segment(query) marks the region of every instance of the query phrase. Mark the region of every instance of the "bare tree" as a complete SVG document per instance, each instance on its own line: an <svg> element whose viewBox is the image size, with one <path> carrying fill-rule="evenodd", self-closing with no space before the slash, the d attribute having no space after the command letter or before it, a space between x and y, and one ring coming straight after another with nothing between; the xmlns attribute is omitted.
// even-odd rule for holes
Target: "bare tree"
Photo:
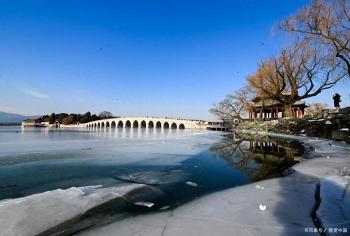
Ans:
<svg viewBox="0 0 350 236"><path fill-rule="evenodd" d="M225 120L243 119L243 114L250 108L251 104L251 96L252 94L250 89L248 86L244 86L244 87L238 90L231 95L227 95L224 99L217 104L214 104L214 107L209 110L211 113L219 117L220 119Z"/></svg>
<svg viewBox="0 0 350 236"><path fill-rule="evenodd" d="M74 116L73 115L69 115L65 117L64 117L61 122L62 122L62 124L66 125L73 124L74 120Z"/></svg>
<svg viewBox="0 0 350 236"><path fill-rule="evenodd" d="M297 41L289 48L283 49L278 57L274 57L268 60L262 61L258 69L255 74L248 76L248 83L256 93L263 99L270 99L279 102L286 107L287 115L293 115L291 107L295 103L301 100L315 96L319 94L324 90L331 88L347 74L341 73L337 69L339 66L339 62L331 61L325 59L324 55L320 53L319 48L313 48L309 46L308 42L305 38L302 42Z"/></svg>
<svg viewBox="0 0 350 236"><path fill-rule="evenodd" d="M341 62L340 67L345 70L349 77L350 75L350 44L349 46L350 38L350 0L334 0L330 1L322 0L313 0L310 4L300 10L294 15L285 20L280 24L285 31L296 33L300 37L310 40L310 43L322 45L323 52L327 52L330 60L337 60Z"/></svg>
<svg viewBox="0 0 350 236"><path fill-rule="evenodd" d="M305 114L309 116L310 117L315 117L323 113L321 112L329 107L327 106L329 105L322 103L312 103L306 108L305 113Z"/></svg>

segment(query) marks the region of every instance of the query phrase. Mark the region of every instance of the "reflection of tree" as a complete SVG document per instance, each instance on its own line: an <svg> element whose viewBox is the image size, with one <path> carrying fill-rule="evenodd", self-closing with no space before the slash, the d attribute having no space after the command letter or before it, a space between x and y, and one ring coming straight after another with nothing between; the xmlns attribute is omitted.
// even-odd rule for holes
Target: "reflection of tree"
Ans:
<svg viewBox="0 0 350 236"><path fill-rule="evenodd" d="M254 160L253 155L249 148L248 142L241 136L233 135L228 135L223 138L219 143L214 144L210 149L215 152L218 156L220 158L226 162L228 166L238 169L250 176L254 175L254 173L259 167Z"/></svg>
<svg viewBox="0 0 350 236"><path fill-rule="evenodd" d="M239 169L241 171L247 174L250 179L254 181L277 176L281 176L283 171L295 163L295 157L300 155L293 145L287 141L281 140L270 140L266 138L264 139L253 137L248 137L233 135L227 135L218 143L214 144L211 148L220 158L226 162L228 166Z"/></svg>
<svg viewBox="0 0 350 236"><path fill-rule="evenodd" d="M244 140L240 138L239 139L233 138L231 135L230 138L225 137L222 141L222 142L214 144L211 148L211 150L218 154L220 158L226 161L229 166L234 167L238 167L242 166L242 167L246 168L248 159L248 157L244 151L242 149L241 145Z"/></svg>

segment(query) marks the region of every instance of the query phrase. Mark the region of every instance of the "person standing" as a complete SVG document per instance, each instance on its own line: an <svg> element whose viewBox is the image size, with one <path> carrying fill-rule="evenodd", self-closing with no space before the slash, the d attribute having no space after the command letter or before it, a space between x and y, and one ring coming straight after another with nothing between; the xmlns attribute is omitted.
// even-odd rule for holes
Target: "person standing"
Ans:
<svg viewBox="0 0 350 236"><path fill-rule="evenodd" d="M342 96L337 93L333 95L334 105L335 108L340 108L341 97Z"/></svg>

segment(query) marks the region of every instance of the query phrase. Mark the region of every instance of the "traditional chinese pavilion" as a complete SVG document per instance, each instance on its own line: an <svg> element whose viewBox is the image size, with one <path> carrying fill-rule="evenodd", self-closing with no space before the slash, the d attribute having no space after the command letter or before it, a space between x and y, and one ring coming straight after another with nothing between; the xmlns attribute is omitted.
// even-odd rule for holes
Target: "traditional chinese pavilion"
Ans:
<svg viewBox="0 0 350 236"><path fill-rule="evenodd" d="M285 117L285 108L282 104L277 101L270 99L266 99L262 100L261 98L257 97L252 100L253 104L250 110L249 111L249 119L262 119L266 120L271 119L276 119ZM300 119L304 117L304 113L305 109L307 106L304 101L299 101L292 105L293 113L295 114L291 114L291 118L296 118Z"/></svg>

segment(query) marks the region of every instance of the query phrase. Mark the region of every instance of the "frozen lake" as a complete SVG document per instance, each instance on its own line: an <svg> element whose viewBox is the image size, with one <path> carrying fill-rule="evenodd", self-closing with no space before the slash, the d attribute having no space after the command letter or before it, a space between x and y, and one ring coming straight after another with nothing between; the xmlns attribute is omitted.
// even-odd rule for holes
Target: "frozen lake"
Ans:
<svg viewBox="0 0 350 236"><path fill-rule="evenodd" d="M292 165L302 156L303 146L295 142L275 139L269 139L259 140L225 133L202 130L113 129L104 131L81 129L50 129L11 127L0 127L0 199L17 198L60 188L64 189L74 186L84 186L99 185L105 187L112 187L127 183L143 183L158 188L163 194L155 199L155 208L165 206L176 206L192 199L208 193L276 176L281 176L283 171Z"/></svg>

